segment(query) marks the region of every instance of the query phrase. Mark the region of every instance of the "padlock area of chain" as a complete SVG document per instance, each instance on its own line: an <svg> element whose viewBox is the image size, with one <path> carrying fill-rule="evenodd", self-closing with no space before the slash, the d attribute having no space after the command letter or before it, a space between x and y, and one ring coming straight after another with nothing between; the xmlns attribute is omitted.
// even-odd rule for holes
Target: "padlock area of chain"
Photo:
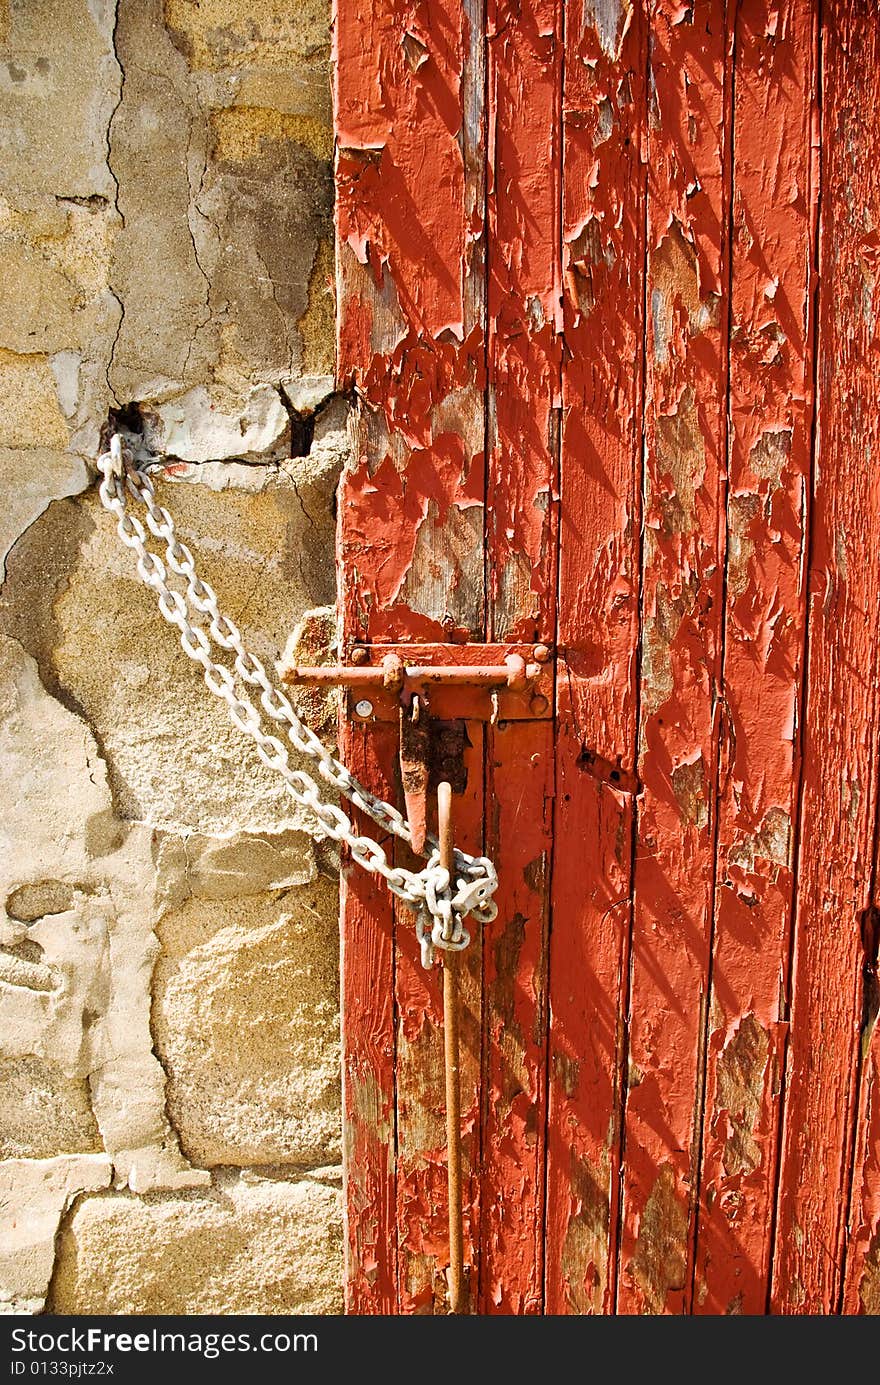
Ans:
<svg viewBox="0 0 880 1385"><path fill-rule="evenodd" d="M392 805L372 794L330 753L315 733L300 719L286 695L270 677L261 660L247 651L235 622L220 611L214 589L197 574L195 560L188 546L178 539L171 513L157 502L155 488L147 471L137 466L118 432L96 462L102 478L99 488L101 503L117 519L116 530L123 544L135 553L137 576L156 594L159 611L165 621L177 629L184 653L201 668L207 690L224 702L233 725L253 740L262 763L282 776L293 799L316 819L312 834L344 843L356 865L383 878L391 891L417 913L416 928L423 967L433 967L437 950L462 951L471 941L465 918L486 925L496 917L497 872L491 860L455 849L453 875L441 865L437 840L428 837L430 852L423 870L416 872L391 864L383 847L372 838L358 834L348 816L335 803L326 801L314 777L291 764L288 746L265 728L269 722L284 728L284 733L298 755L315 764L320 778L384 830L412 845L406 818ZM147 531L164 545L164 557L147 548ZM144 522L128 508L130 499L144 505ZM231 662L231 668L214 657L211 643Z"/></svg>

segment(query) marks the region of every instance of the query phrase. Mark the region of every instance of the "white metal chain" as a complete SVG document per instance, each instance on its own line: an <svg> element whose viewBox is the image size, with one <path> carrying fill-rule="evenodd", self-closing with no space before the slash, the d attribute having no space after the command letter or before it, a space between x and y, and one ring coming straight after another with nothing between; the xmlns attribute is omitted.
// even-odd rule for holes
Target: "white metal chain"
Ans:
<svg viewBox="0 0 880 1385"><path fill-rule="evenodd" d="M430 837L427 864L419 873L391 865L381 844L356 832L348 816L336 804L322 800L319 785L306 771L292 767L285 742L263 728L267 720L282 726L295 750L315 763L321 778L382 828L412 845L407 821L398 810L366 789L331 753L297 715L285 694L269 677L262 662L245 649L239 629L220 610L213 588L196 574L194 555L177 537L171 514L156 501L154 484L147 473L136 466L119 433L97 463L103 478L98 491L104 507L116 516L119 539L137 555L137 576L158 595L159 611L166 621L177 628L185 654L201 667L208 690L227 704L228 714L237 728L255 741L260 760L283 777L294 800L311 811L320 826L313 832L346 844L353 860L369 873L382 875L391 891L418 914L416 926L423 966L432 967L436 948L460 952L471 942L463 921L469 916L484 925L496 917L497 874L491 860L456 850L454 878L440 864L438 844ZM129 497L143 503L149 533L165 544L164 560L147 548L147 534L142 521L127 508ZM210 641L231 658L232 669L214 660ZM182 591L169 586L169 572L181 580ZM259 710L245 688L257 689Z"/></svg>

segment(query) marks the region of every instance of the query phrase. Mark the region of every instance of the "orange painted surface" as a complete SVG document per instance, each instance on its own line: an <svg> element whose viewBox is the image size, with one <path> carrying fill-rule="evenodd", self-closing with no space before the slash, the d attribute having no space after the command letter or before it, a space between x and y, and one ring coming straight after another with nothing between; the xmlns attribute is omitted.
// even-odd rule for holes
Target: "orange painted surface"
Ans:
<svg viewBox="0 0 880 1385"><path fill-rule="evenodd" d="M788 984L794 890L793 847L797 821L803 681L813 376L813 299L818 165L812 145L817 51L814 7L809 0L744 5L734 47L731 232L727 548L719 734L714 913L705 1057L706 1070L694 1309L704 1313L763 1312L770 1270L786 1024L781 998Z"/></svg>
<svg viewBox="0 0 880 1385"><path fill-rule="evenodd" d="M557 681L556 790L550 957L549 1098L545 1308L550 1313L611 1312L616 1298L622 1121L626 1059L635 791L641 528L640 455L644 402L643 360L647 93L641 75L647 66L645 15L620 16L610 29L589 22L589 6L569 6L565 34L562 212L564 335L558 638L567 662Z"/></svg>
<svg viewBox="0 0 880 1385"><path fill-rule="evenodd" d="M877 281L880 216L880 175L876 155L877 112L880 107L880 20L874 7L852 0L835 0L823 10L821 188L814 476L811 520L802 792L796 856L797 882L778 1214L771 1303L777 1311L835 1313L848 1280L848 1309L877 1308L880 1279L877 1185L875 1046L877 933L872 920L877 809L878 646L880 642L880 578L876 538L880 517L880 475L874 462L880 442L880 286Z"/></svg>
<svg viewBox="0 0 880 1385"><path fill-rule="evenodd" d="M339 493L339 559L345 657L354 643L458 645L540 640L554 647L553 718L468 724L467 789L457 802L459 844L488 851L499 866L499 917L475 939L463 970L465 1212L470 1310L486 1314L880 1312L880 1123L877 731L880 670L880 163L880 16L870 0L464 0L336 0L334 41L339 253L339 377L357 396L353 457ZM348 1307L354 1313L444 1312L445 1192L440 975L421 972L411 914L347 868L342 920ZM369 784L399 800L392 725L355 726L343 717L343 750Z"/></svg>

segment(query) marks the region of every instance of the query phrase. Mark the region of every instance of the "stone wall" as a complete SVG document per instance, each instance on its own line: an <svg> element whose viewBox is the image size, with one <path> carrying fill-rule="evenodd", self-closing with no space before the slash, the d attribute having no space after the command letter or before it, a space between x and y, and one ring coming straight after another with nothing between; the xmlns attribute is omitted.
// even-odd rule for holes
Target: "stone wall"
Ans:
<svg viewBox="0 0 880 1385"><path fill-rule="evenodd" d="M111 420L179 462L158 482L162 498L254 652L270 662L296 637L326 645L333 627L333 496L346 448L346 403L334 395L328 0L0 0L0 506L3 814L0 830L0 1302L13 1313L340 1311L337 899L333 853L305 833L303 816L212 700L143 586L96 497L94 459Z"/></svg>

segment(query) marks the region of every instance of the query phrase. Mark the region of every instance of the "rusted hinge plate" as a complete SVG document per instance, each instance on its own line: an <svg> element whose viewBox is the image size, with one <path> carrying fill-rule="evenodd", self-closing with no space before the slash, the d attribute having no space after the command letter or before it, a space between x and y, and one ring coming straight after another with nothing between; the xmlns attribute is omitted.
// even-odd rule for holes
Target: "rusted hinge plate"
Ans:
<svg viewBox="0 0 880 1385"><path fill-rule="evenodd" d="M522 691L502 686L493 689L477 684L447 684L432 681L427 687L430 716L442 721L545 720L552 718L554 663L552 653L542 664L538 678ZM388 654L397 655L408 668L472 665L476 671L487 666L502 665L509 654L520 655L528 664L535 661L535 645L514 643L500 644L396 644L358 646L367 656L360 661L363 667L380 666ZM365 691L350 689L347 694L349 713L355 721L399 722L400 695L378 686Z"/></svg>

